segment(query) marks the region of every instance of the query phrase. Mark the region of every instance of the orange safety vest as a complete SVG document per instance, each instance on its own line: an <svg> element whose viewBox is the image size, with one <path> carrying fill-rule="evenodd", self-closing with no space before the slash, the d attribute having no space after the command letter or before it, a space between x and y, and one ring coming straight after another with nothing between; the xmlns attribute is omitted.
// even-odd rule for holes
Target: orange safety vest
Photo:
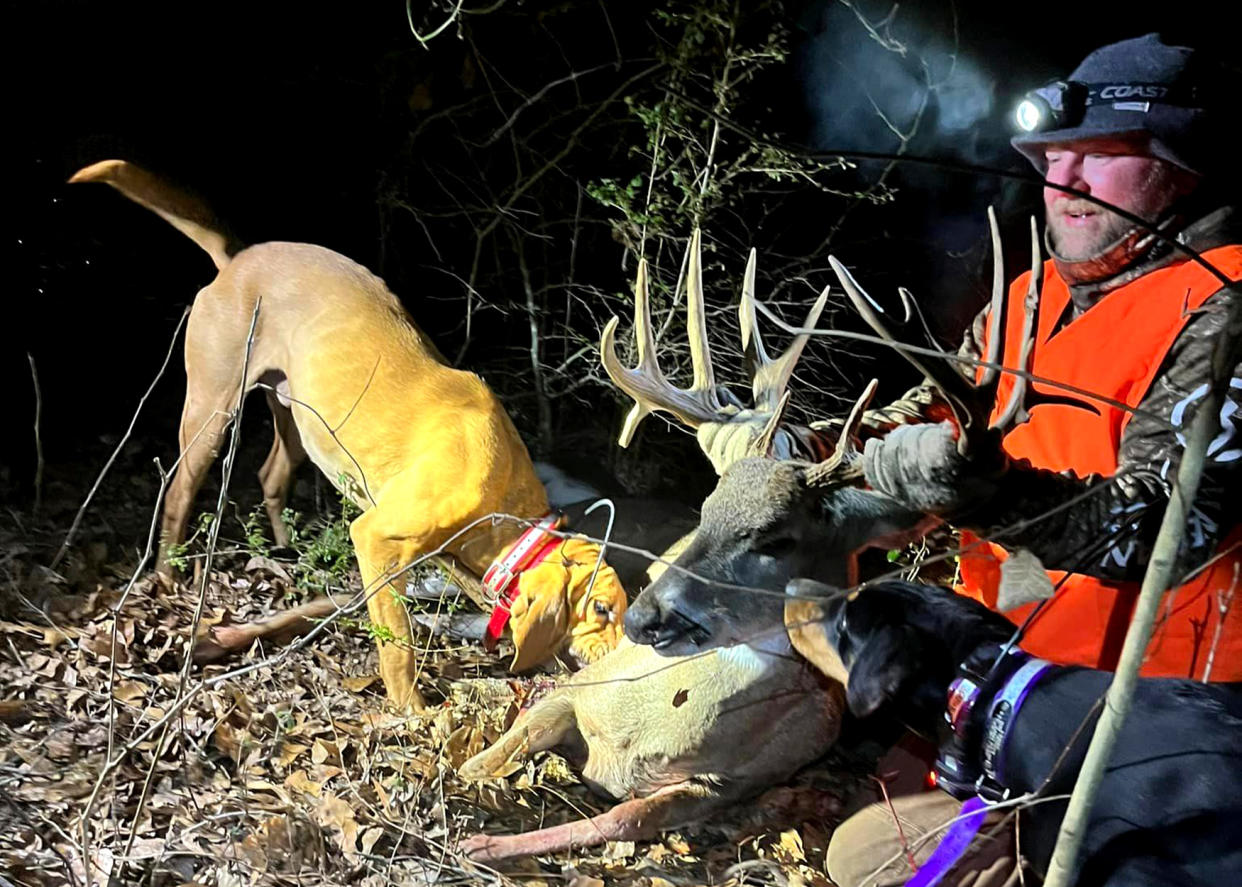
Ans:
<svg viewBox="0 0 1242 887"><path fill-rule="evenodd" d="M1154 271L1103 296L1094 306L1052 334L1070 301L1069 291L1050 260L1045 265L1032 374L1067 383L1136 407L1147 394L1166 355L1194 310L1221 287L1220 281L1196 263L1184 261ZM1242 526L1235 526L1225 537L1213 563L1181 587L1166 592L1142 671L1142 675L1202 678L1210 655L1212 681L1242 681ZM1139 584L1048 571L1058 591L1033 620L1021 643L1033 655L1059 662L1114 669L1139 591ZM1081 475L1114 475L1121 436L1133 413L1092 399L1100 414L1069 405L1045 404L1032 407L1030 421L1008 433L1003 446L1011 457L1028 460L1033 466ZM960 591L996 609L1000 563L1008 556L1003 548L964 532ZM1023 317L1023 303L1030 276L1028 271L1011 285L1004 365L1017 367ZM1232 279L1242 279L1242 246L1232 245L1207 251L1203 256ZM1123 541L1103 555L1123 563L1130 551ZM996 407L1004 402L1015 376L1003 375ZM1036 605L1028 605L1004 614L1020 624ZM1038 391L1077 397L1081 395L1036 384ZM1232 596L1222 624L1220 605Z"/></svg>

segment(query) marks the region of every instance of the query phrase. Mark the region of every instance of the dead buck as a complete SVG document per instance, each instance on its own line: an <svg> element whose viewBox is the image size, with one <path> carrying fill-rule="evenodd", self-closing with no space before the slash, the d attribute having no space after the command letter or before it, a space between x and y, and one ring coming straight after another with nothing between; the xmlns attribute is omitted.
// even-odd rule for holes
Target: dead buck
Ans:
<svg viewBox="0 0 1242 887"><path fill-rule="evenodd" d="M79 170L70 182L103 182L164 218L207 252L220 272L195 298L187 326L185 348L187 390L180 426L180 461L166 496L158 570L170 575L169 549L184 539L196 492L215 458L241 392L263 387L274 421L275 439L259 478L277 544L290 543L281 513L297 467L307 456L364 512L351 524L351 536L367 592L370 618L380 629L380 672L393 704L422 708L411 622L402 599L404 580L393 577L417 558L443 548L478 576L506 553L524 531L510 522L485 522L449 543L461 530L493 512L537 521L549 511L546 497L521 438L495 395L477 375L450 367L380 278L338 253L310 244L270 242L244 248L226 233L205 205L132 164L110 159ZM611 568L604 565L591 584L600 547L582 540L563 540L540 550L552 554L516 575L511 610L517 669L534 665L565 649L586 662L615 647L627 597ZM290 613L284 628L305 627Z"/></svg>
<svg viewBox="0 0 1242 887"><path fill-rule="evenodd" d="M820 615L815 601L785 601L784 588L791 577L814 575L851 585L855 552L883 534L908 531L924 518L856 486L862 479L851 442L875 383L856 403L829 458L816 463L751 455L770 453L780 431L788 453L821 446L809 430L780 426L784 389L807 336L801 335L779 359L769 361L754 326L754 253L748 266L740 313L758 361L754 396L766 416L721 401L707 353L697 232L691 244L687 300L695 381L689 390L674 389L656 368L642 263L635 291L639 367L624 369L614 350L615 319L605 328L600 355L611 378L637 401L621 437L627 443L642 416L654 409L668 410L737 461L727 466L715 492L705 501L697 537L669 570L642 593L630 610L641 614L635 625L627 618L628 641L526 711L493 746L464 764L462 775L487 779L540 749L559 748L577 762L588 785L615 798L629 798L600 816L519 835L476 835L461 845L477 861L490 862L619 840L638 840L702 817L782 781L829 749L840 732L842 686L808 681L805 662L790 647L819 654L797 631L802 623ZM988 372L977 387L938 360L920 369L941 388L959 420L963 447L982 447L1023 417L1027 384L1021 376L992 430L987 425L1000 372ZM852 301L884 339L896 342L848 271L833 259L833 266ZM1005 324L1003 300L995 301L987 361L995 365ZM1037 299L1028 296L1024 329L1029 340ZM998 234L992 219L997 279L1003 290ZM1033 238L1033 263L1039 268L1038 240ZM807 325L812 325L822 306L822 295Z"/></svg>
<svg viewBox="0 0 1242 887"><path fill-rule="evenodd" d="M826 752L837 739L843 709L841 687L818 674L793 652L781 621L785 570L747 571L742 578L770 592L739 599L740 606L713 614L713 630L734 644L680 654L625 642L525 711L494 745L464 764L460 774L469 779L496 777L539 750L563 750L579 768L588 787L623 802L595 817L518 835L476 835L460 845L476 861L493 863L520 856L550 853L612 841L649 839L661 831L695 821L782 782ZM717 436L715 443L763 453L775 445L796 452L806 445L795 431L779 428L775 421L718 401L703 335L692 341L695 366L694 394L683 393L682 408L710 399L720 412L701 411L705 421L725 416L734 419L737 437ZM800 336L776 361L768 358L753 326L754 257L752 253L741 306L746 341L759 357L754 384L756 404L771 411L777 407L807 336ZM625 375L627 392L657 376L646 306L646 265L640 262L637 284L640 364L649 368L643 376ZM688 280L691 324L702 330L702 295L697 231L692 241ZM622 371L612 347L615 319L603 332L602 359L614 381ZM633 412L620 437L627 444L638 421ZM827 564L834 560L833 551L823 550L816 556ZM826 299L821 296L808 322L813 324ZM850 550L838 547L835 560L846 560Z"/></svg>
<svg viewBox="0 0 1242 887"><path fill-rule="evenodd" d="M698 534L670 570L638 596L627 613L624 626L630 639L674 654L739 642L780 615L781 603L745 589L782 588L791 577L809 577L841 588L855 583L855 555L868 545L889 545L917 534L928 518L862 486L861 467L850 439L863 397L830 458L817 462L770 458L770 443L781 430L804 439L813 432L781 426L782 400L764 397L769 422L745 454L735 447L715 489L704 503ZM1000 238L994 214L989 210L993 250L993 295L986 356L978 384L973 384L945 358L924 359L904 348L879 317L882 311L835 257L829 261L852 304L882 339L893 344L944 396L959 427L959 449L979 454L999 447L1002 430L1026 420L1026 403L1063 402L1068 399L1029 392L1025 375L1016 377L1012 396L991 430L988 423L1002 374L996 367L1008 321ZM635 400L627 431L651 410L666 410L705 438L703 426L717 426L716 434L730 434L734 412L714 396L702 317L701 290L691 285L687 301L695 384L685 391L669 384L656 367L645 293L637 296L635 327L639 342L639 364L634 370L623 369L612 345L615 319L604 332L604 364L614 382ZM1025 305L1020 369L1029 369L1042 269L1035 223L1032 218L1032 281ZM743 318L753 317L753 270L749 269L743 293ZM692 280L700 267L696 252L691 254ZM767 374L788 379L789 368L782 367Z"/></svg>
<svg viewBox="0 0 1242 887"><path fill-rule="evenodd" d="M616 650L579 672L523 713L496 743L464 764L459 774L470 780L499 776L537 752L554 748L566 754L591 790L620 802L597 816L517 835L474 835L459 847L478 862L493 863L524 856L548 854L615 841L651 839L662 831L698 821L784 781L828 751L837 738L844 707L842 689L792 653L783 630L747 644L685 656L667 656L624 639Z"/></svg>

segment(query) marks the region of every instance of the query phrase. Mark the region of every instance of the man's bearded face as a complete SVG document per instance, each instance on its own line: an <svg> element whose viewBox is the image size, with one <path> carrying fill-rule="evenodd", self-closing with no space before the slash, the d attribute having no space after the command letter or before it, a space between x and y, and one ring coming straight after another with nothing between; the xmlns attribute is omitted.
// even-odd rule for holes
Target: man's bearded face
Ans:
<svg viewBox="0 0 1242 887"><path fill-rule="evenodd" d="M1189 192L1197 181L1197 177L1162 160L1149 156L1142 145L1129 141L1113 139L1098 139L1049 146L1045 151L1046 167L1045 177L1049 182L1074 188L1120 207L1150 222L1156 221L1177 198ZM1044 187L1044 200L1052 245L1063 259L1075 261L1091 258L1116 241L1132 227L1132 223L1094 203L1052 188Z"/></svg>

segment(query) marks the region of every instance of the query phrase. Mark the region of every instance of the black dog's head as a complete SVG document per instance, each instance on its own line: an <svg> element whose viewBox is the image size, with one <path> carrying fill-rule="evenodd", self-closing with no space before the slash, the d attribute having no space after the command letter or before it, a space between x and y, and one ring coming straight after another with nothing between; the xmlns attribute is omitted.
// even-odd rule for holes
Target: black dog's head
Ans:
<svg viewBox="0 0 1242 887"><path fill-rule="evenodd" d="M845 684L849 707L856 716L865 717L884 707L912 727L930 730L938 723L948 688L959 666L982 648L1005 642L1013 632L1013 624L977 602L940 587L903 582L885 582L848 595L813 580L795 579L788 584L784 620L794 647L826 675Z"/></svg>

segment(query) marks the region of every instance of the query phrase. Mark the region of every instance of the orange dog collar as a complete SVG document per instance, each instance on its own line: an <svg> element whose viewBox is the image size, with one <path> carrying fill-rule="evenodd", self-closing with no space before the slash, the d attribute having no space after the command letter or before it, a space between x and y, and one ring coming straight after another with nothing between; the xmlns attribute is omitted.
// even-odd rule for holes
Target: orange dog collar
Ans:
<svg viewBox="0 0 1242 887"><path fill-rule="evenodd" d="M517 595L519 587L517 579L521 572L542 562L561 542L561 538L548 532L563 526L563 515L549 514L534 525L526 529L507 553L493 561L482 578L483 589L488 596L495 598L496 603L486 628L483 642L485 649L490 651L494 649L510 618L510 608Z"/></svg>

